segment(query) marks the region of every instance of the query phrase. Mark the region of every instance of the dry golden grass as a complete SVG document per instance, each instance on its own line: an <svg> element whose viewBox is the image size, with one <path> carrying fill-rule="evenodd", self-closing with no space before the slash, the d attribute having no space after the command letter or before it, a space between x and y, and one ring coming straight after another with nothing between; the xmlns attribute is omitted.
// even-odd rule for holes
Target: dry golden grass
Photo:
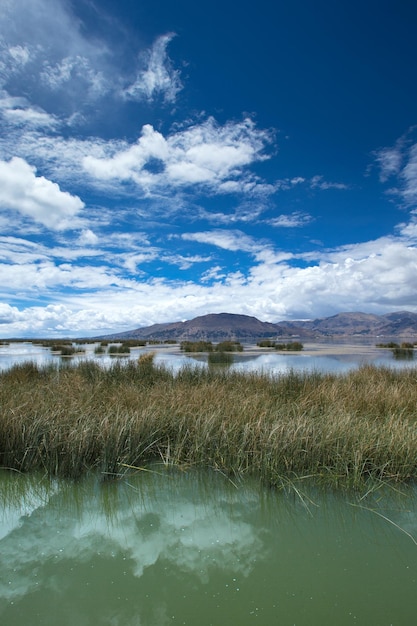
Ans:
<svg viewBox="0 0 417 626"><path fill-rule="evenodd" d="M279 377L185 368L176 375L165 369L154 365L151 354L134 363L116 363L107 371L92 361L75 366L39 368L32 364L19 365L0 375L0 465L24 471L42 468L52 474L75 477L93 468L110 474L120 472L123 464L141 466L158 458L165 463L214 467L228 473L249 473L258 475L269 484L278 484L284 476L311 475L336 484L356 485L368 477L384 480L408 480L417 477L417 369L393 370L366 366L344 375L290 372Z"/></svg>

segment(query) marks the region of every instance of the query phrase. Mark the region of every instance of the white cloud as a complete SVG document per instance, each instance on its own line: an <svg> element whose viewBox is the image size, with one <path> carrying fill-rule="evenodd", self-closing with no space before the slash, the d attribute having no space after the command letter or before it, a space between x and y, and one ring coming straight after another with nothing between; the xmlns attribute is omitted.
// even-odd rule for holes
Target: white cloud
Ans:
<svg viewBox="0 0 417 626"><path fill-rule="evenodd" d="M44 246L21 238L10 236L0 236L0 261L4 263L23 264L34 263L40 260L46 260L49 256L48 251Z"/></svg>
<svg viewBox="0 0 417 626"><path fill-rule="evenodd" d="M0 160L0 207L8 211L16 211L53 230L59 230L76 227L77 221L77 215L84 208L84 204L78 197L61 190L57 184L41 176L36 176L36 168L32 167L24 160L16 157L7 162Z"/></svg>
<svg viewBox="0 0 417 626"><path fill-rule="evenodd" d="M5 92L0 92L0 113L5 123L12 127L23 127L23 133L28 129L42 129L51 130L59 127L59 122L56 116L47 113L39 107L32 107L24 97L11 97Z"/></svg>
<svg viewBox="0 0 417 626"><path fill-rule="evenodd" d="M134 283L118 274L115 269L104 265L94 265L66 263L56 263L49 259L35 263L31 263L16 265L0 265L0 291L4 293L13 285L13 292L23 292L26 298L34 297L36 293L42 292L45 296L58 288L64 290L69 287L73 288L77 291L103 290L111 288L128 290L134 288Z"/></svg>
<svg viewBox="0 0 417 626"><path fill-rule="evenodd" d="M58 86L64 87L68 98L74 94L72 87L84 86L83 92L85 96L97 89L97 79L108 66L108 51L102 42L84 35L81 22L71 11L69 3L62 0L14 0L3 5L0 14L0 36L3 41L1 57L3 64L3 83L6 87L10 79L25 82L26 92L36 93L40 82L54 89Z"/></svg>
<svg viewBox="0 0 417 626"><path fill-rule="evenodd" d="M417 200L417 144L415 144L408 150L408 155L407 162L401 173L401 177L403 181L403 188L402 190L403 196L407 203L414 204Z"/></svg>
<svg viewBox="0 0 417 626"><path fill-rule="evenodd" d="M15 237L2 240L2 249L9 248L8 264L3 266L0 275L0 294L22 297L35 298L38 291L47 294L69 286L77 290L70 295L55 296L58 300L55 306L18 308L10 305L3 313L2 337L50 332L79 335L127 329L158 322L176 321L211 312L227 311L252 315L264 320L278 321L282 319L324 316L343 310L364 310L378 313L404 308L416 311L417 291L417 249L408 237L409 229L403 226L404 235L381 239L302 256L308 267L296 267L297 259L289 253L275 251L273 247L237 231L214 231L184 234L182 240L213 245L231 252L245 252L253 256L255 262L246 272L226 269L217 263L203 272L200 283L176 280L158 279L145 280L137 270L140 265L156 258L178 264L185 269L190 263L209 262L211 258L198 255L167 255L165 251L152 248L134 253L119 254L116 264L107 254L107 261L95 267L69 263L54 263L51 258L46 258L47 250ZM135 280L128 280L122 275L127 266L138 274Z"/></svg>
<svg viewBox="0 0 417 626"><path fill-rule="evenodd" d="M380 178L381 182L386 182L387 179L394 175L398 174L401 168L402 160L402 155L399 146L392 148L386 148L381 150L376 153L376 161L380 169Z"/></svg>
<svg viewBox="0 0 417 626"><path fill-rule="evenodd" d="M97 236L91 229L87 228L87 229L82 230L78 240L79 245L90 245L94 246L98 243L99 239Z"/></svg>
<svg viewBox="0 0 417 626"><path fill-rule="evenodd" d="M180 236L183 240L196 242L216 246L223 249L231 251L243 251L251 253L257 252L262 247L256 240L240 231L226 230L219 229L205 232L185 233Z"/></svg>
<svg viewBox="0 0 417 626"><path fill-rule="evenodd" d="M48 291L56 286L72 285L84 291L83 295L59 296L59 304L64 308L55 310L31 306L13 311L18 321L3 324L1 331L3 337L33 334L56 330L64 334L95 334L133 328L159 322L168 322L190 318L210 312L226 311L251 315L263 320L278 321L283 319L316 317L333 314L342 310L362 310L379 313L405 308L416 311L417 289L415 278L417 274L417 250L398 239L386 239L361 247L336 250L317 262L302 268L291 265L291 255L274 255L271 249L258 250L256 264L246 272L226 270L217 264L204 272L200 283L163 279L127 281L113 268L90 268L81 266L42 264L36 268L33 264L17 268L9 265L0 275L0 293L5 293L12 283L14 292L20 292L27 297L40 289ZM235 251L239 244L237 240L216 239L210 242ZM249 240L248 247L254 246Z"/></svg>
<svg viewBox="0 0 417 626"><path fill-rule="evenodd" d="M411 128L404 136L399 138L393 147L386 147L381 149L374 153L376 163L379 169L381 182L389 182L395 186L390 188L387 192L392 196L397 196L401 198L406 206L410 207L416 204L417 200L417 144L413 135L416 128Z"/></svg>
<svg viewBox="0 0 417 626"><path fill-rule="evenodd" d="M312 221L312 217L308 214L300 211L297 211L290 214L283 214L271 219L265 220L265 224L266 223L274 227L281 228L294 228L304 226Z"/></svg>
<svg viewBox="0 0 417 626"><path fill-rule="evenodd" d="M128 99L139 100L145 99L151 102L157 96L161 94L166 102L174 102L177 94L182 88L179 71L173 69L172 64L167 54L167 47L175 35L170 33L157 38L150 50L146 51L142 56L142 61L144 68L138 74L135 81L128 87L123 92Z"/></svg>
<svg viewBox="0 0 417 626"><path fill-rule="evenodd" d="M341 190L345 190L349 188L345 183L333 182L326 181L322 175L317 175L312 177L309 182L312 189L328 190L331 189Z"/></svg>
<svg viewBox="0 0 417 626"><path fill-rule="evenodd" d="M24 46L18 45L10 47L8 51L10 55L13 59L16 64L20 65L26 65L30 58L30 54L28 48Z"/></svg>
<svg viewBox="0 0 417 626"><path fill-rule="evenodd" d="M180 130L165 137L150 125L145 125L136 144L114 151L113 145L109 146L111 153L108 157L84 156L83 166L90 175L99 179L125 181L133 181L145 191L171 187L175 188L199 185L218 193L220 183L243 178L245 167L269 157L263 151L271 139L271 132L257 129L252 121L248 118L240 122L230 122L220 127L213 118L208 118L205 122ZM237 185L230 190L224 187L219 191L239 191ZM249 181L251 190L256 187L255 181Z"/></svg>
<svg viewBox="0 0 417 626"><path fill-rule="evenodd" d="M188 255L186 256L178 254L173 255L166 255L163 257L166 262L171 264L176 265L182 270L187 270L195 264L202 263L206 263L212 260L210 256L194 255Z"/></svg>
<svg viewBox="0 0 417 626"><path fill-rule="evenodd" d="M131 42L126 39L123 26L89 2L88 9L98 24L94 31L90 32L90 26L77 16L77 6L64 0L15 0L11 2L3 0L0 15L0 87L6 89L19 83L32 102L44 101L45 91L50 93L50 106L58 107L64 117L79 113L85 105L111 94L116 100L146 100L150 102L159 94L167 102L174 102L177 94L182 88L179 70L175 69L167 54L167 47L174 35L170 33L157 38L152 47L133 55L139 58L140 67L132 83L132 62L125 64L127 54L132 60ZM113 35L118 44L110 46L100 35L100 23L111 19Z"/></svg>
<svg viewBox="0 0 417 626"><path fill-rule="evenodd" d="M40 73L40 79L49 87L55 91L63 89L69 84L86 84L88 88L87 97L98 97L104 95L111 89L102 71L96 70L92 67L89 60L82 56L78 55L71 57L66 57L52 65L47 62L44 63L43 69Z"/></svg>
<svg viewBox="0 0 417 626"><path fill-rule="evenodd" d="M13 307L5 303L0 303L0 329L2 325L12 325L21 320L25 318L25 314L20 312L17 307Z"/></svg>

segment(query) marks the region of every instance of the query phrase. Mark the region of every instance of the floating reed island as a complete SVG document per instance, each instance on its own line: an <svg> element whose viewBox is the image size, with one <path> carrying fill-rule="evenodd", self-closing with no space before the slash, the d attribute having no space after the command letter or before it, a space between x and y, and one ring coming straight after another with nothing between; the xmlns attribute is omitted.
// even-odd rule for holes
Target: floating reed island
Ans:
<svg viewBox="0 0 417 626"><path fill-rule="evenodd" d="M92 361L60 365L38 366L32 363L19 364L0 374L0 466L24 472L40 469L52 475L75 478L90 470L102 472L104 476L118 476L129 467L142 468L158 460L165 465L210 467L231 475L256 475L269 485L279 485L288 478L312 476L335 485L358 486L366 479L405 481L417 478L417 368L399 370L365 365L346 374L291 372L276 376L231 371L224 368L186 366L177 373L155 364L152 353L146 353L137 361L115 362L107 369Z"/></svg>

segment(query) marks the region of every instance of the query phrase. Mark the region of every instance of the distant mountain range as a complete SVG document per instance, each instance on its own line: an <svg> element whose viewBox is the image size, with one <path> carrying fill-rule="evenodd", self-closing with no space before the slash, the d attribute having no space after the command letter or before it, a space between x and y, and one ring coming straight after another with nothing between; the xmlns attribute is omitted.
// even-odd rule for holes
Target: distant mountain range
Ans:
<svg viewBox="0 0 417 626"><path fill-rule="evenodd" d="M227 339L245 340L249 341L263 338L282 339L296 337L306 340L310 340L328 337L339 338L352 336L389 337L417 337L417 314L405 311L401 311L382 315L378 315L355 312L340 313L333 316L306 321L284 321L277 323L263 322L252 316L224 313L203 315L187 321L159 324L139 328L129 331L105 336L100 338L122 340L126 339L163 340L174 339L178 341L189 340L193 341L200 340L221 341Z"/></svg>

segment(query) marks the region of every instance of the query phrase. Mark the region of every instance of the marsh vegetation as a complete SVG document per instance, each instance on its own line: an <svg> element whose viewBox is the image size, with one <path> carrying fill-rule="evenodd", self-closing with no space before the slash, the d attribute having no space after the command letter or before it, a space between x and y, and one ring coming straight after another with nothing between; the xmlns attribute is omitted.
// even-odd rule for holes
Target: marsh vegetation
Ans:
<svg viewBox="0 0 417 626"><path fill-rule="evenodd" d="M203 340L195 341L189 341L188 340L180 342L180 350L189 353L193 353L208 352L206 353L218 352L222 353L229 352L243 352L243 345L239 341L225 340L217 344L214 344L210 341Z"/></svg>
<svg viewBox="0 0 417 626"><path fill-rule="evenodd" d="M272 340L266 339L258 342L256 346L263 348L273 348L277 350L286 351L302 351L304 346L301 342L295 341L286 342L286 343L274 341Z"/></svg>
<svg viewBox="0 0 417 626"><path fill-rule="evenodd" d="M142 466L157 459L166 464L213 467L226 473L256 475L268 484L277 484L286 476L309 475L337 484L356 485L368 477L386 480L405 480L417 477L417 369L395 370L365 366L343 375L294 372L276 376L246 373L214 368L184 367L176 374L162 366L155 365L153 353L145 353L137 361L117 362L107 369L93 361L57 366L38 366L31 362L18 365L0 374L0 466L21 471L40 469L54 475L76 477L93 468L110 475L119 473L123 465Z"/></svg>
<svg viewBox="0 0 417 626"><path fill-rule="evenodd" d="M403 342L399 344L395 342L389 342L387 343L380 343L375 345L380 348L387 348L391 350L393 355L395 359L414 359L414 349L416 344L408 342Z"/></svg>

